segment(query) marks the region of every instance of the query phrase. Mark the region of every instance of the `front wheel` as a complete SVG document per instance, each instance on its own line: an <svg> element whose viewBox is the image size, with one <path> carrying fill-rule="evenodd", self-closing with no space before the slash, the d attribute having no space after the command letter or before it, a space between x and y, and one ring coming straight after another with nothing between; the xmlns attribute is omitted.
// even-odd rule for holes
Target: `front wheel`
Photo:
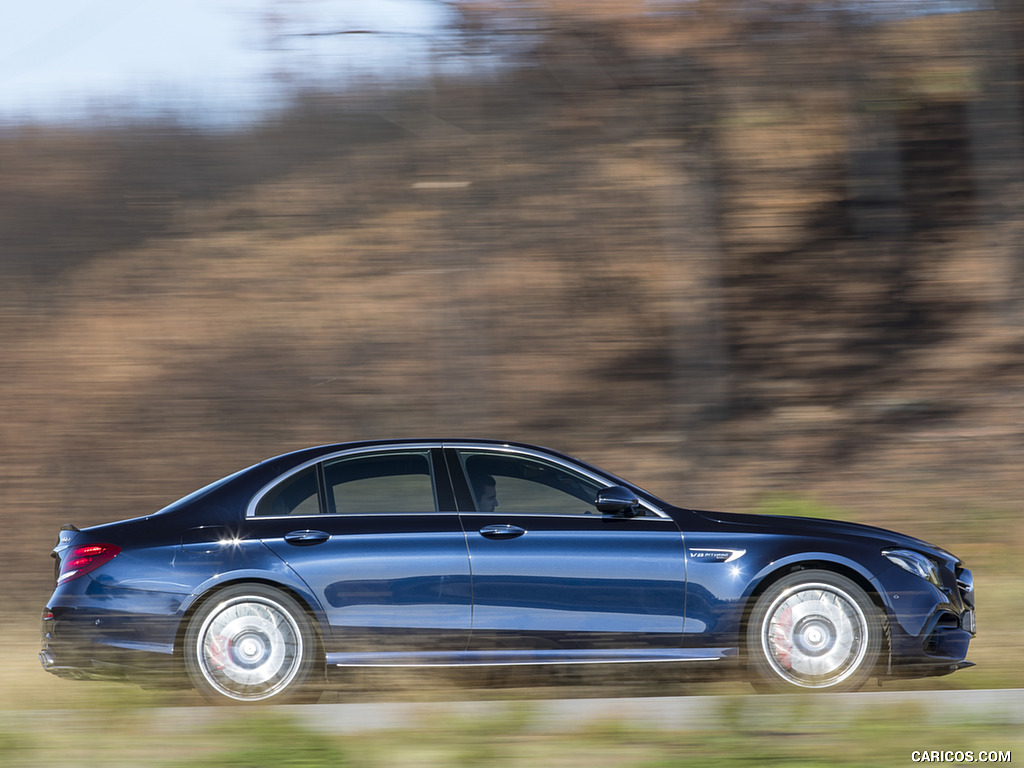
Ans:
<svg viewBox="0 0 1024 768"><path fill-rule="evenodd" d="M193 685L208 699L216 703L283 703L307 695L318 655L316 636L308 616L295 600L278 590L261 585L237 585L218 592L202 605L189 623L185 634L184 657L186 670Z"/></svg>
<svg viewBox="0 0 1024 768"><path fill-rule="evenodd" d="M778 692L802 690L835 692L857 690L866 682L875 668L881 652L883 629L881 612L862 589L849 579L829 571L805 570L787 575L771 586L759 598L750 617L747 632L747 651L756 680L755 687Z"/></svg>

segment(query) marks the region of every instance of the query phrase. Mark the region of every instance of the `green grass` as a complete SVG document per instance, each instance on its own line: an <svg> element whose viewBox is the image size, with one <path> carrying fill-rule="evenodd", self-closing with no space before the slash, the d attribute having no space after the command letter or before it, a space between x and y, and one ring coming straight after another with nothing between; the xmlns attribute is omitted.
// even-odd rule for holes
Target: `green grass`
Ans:
<svg viewBox="0 0 1024 768"><path fill-rule="evenodd" d="M612 720L550 725L529 705L511 705L495 717L460 719L436 711L410 727L343 733L306 726L295 710L196 710L193 718L167 717L164 709L125 711L117 717L84 716L56 722L50 717L35 720L30 728L14 728L0 718L0 765L15 767L65 764L69 750L88 755L90 763L111 766L146 764L150 768L176 768L204 764L234 768L348 766L367 768L414 765L418 768L472 766L544 766L548 768L636 766L647 768L701 764L721 766L788 765L813 766L869 766L910 764L913 750L932 750L1021 752L1024 740L1019 724L998 719L958 722L955 728L939 717L894 704L862 706L837 713L810 697L734 697L719 706L713 725L690 729L642 727Z"/></svg>
<svg viewBox="0 0 1024 768"><path fill-rule="evenodd" d="M764 498L755 509L756 513L761 514L829 519L847 521L851 519L850 514L842 509L825 505L815 499L802 496L783 494L773 494Z"/></svg>

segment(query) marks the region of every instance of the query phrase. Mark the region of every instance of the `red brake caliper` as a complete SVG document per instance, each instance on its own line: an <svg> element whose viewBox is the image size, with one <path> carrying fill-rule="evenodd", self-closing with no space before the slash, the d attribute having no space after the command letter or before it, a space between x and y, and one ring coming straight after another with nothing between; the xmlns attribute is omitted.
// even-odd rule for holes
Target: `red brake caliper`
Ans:
<svg viewBox="0 0 1024 768"><path fill-rule="evenodd" d="M220 670L225 668L230 645L230 640L221 634L211 637L207 645L207 655L213 668Z"/></svg>
<svg viewBox="0 0 1024 768"><path fill-rule="evenodd" d="M792 627L792 608L786 607L777 617L772 628L772 644L777 662L785 669L791 669Z"/></svg>

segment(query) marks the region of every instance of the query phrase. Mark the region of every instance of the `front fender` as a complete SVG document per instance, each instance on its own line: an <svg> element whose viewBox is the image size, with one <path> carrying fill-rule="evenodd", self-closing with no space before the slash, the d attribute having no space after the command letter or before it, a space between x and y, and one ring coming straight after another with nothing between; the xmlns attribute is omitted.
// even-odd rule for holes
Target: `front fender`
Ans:
<svg viewBox="0 0 1024 768"><path fill-rule="evenodd" d="M725 646L741 646L745 620L757 597L774 581L798 568L817 568L834 571L853 579L869 591L874 591L874 573L856 558L865 559L862 553L843 554L815 549L799 549L799 545L787 547L783 552L781 547L764 547L762 541L752 540L748 542L733 541L729 547L734 551L743 550L743 555L728 561L716 561L689 557L689 552L702 546L688 543L686 618L684 628L684 644L703 643Z"/></svg>

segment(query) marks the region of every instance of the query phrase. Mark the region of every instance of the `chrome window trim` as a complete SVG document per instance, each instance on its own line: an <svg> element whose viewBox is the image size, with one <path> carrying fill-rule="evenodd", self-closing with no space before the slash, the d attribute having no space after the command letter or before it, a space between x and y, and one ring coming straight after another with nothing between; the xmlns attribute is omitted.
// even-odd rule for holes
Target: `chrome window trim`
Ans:
<svg viewBox="0 0 1024 768"><path fill-rule="evenodd" d="M324 515L268 516L255 517L256 506L270 490L294 475L312 466L335 459L353 457L361 454L430 451L434 449L469 450L517 455L543 460L589 478L605 488L618 484L635 489L632 484L614 475L602 475L591 471L587 468L542 450L506 443L481 443L469 441L424 441L404 443L382 444L345 448L318 456L292 468L261 487L246 506L245 519L281 519L285 517L300 519L325 517ZM672 519L662 509L643 498L638 496L641 506L655 517L663 519ZM328 516L332 517L391 514L396 515L408 513L338 513ZM435 509L431 512L416 514L453 514L454 512ZM437 496L436 482L432 482L436 506ZM483 514L474 511L461 514ZM436 470L431 461L431 470L434 474ZM558 515L571 518L577 515ZM644 516L633 518L643 520Z"/></svg>
<svg viewBox="0 0 1024 768"><path fill-rule="evenodd" d="M511 444L484 444L469 442L443 442L440 447L447 449L476 451L525 456L542 460L559 466L594 481L605 488L621 485L635 490L635 486L616 476L610 475L612 479L619 482L612 482L609 477L592 472L588 468L543 451ZM663 510L638 495L640 505L658 518L671 519ZM524 517L531 517L535 513L508 513L509 515L518 514ZM461 514L486 514L474 511ZM578 515L556 515L573 518ZM498 511L490 514L504 514ZM637 519L643 519L642 515Z"/></svg>
<svg viewBox="0 0 1024 768"><path fill-rule="evenodd" d="M437 491L434 475L435 470L429 452L433 449L441 447L439 443L402 443L355 447L324 454L294 467L274 479L262 487L252 498L246 508L245 519L281 519L285 517L299 519L303 518L350 517L358 515L403 514L408 513L344 513L308 515L265 515L256 517L255 511L262 498L271 490L289 478L315 465L341 458L349 458L362 454L406 452L411 453L427 451L431 474L432 491L434 495L435 509L428 513L415 513L419 514L452 514L452 512L444 513L437 509L438 504Z"/></svg>

